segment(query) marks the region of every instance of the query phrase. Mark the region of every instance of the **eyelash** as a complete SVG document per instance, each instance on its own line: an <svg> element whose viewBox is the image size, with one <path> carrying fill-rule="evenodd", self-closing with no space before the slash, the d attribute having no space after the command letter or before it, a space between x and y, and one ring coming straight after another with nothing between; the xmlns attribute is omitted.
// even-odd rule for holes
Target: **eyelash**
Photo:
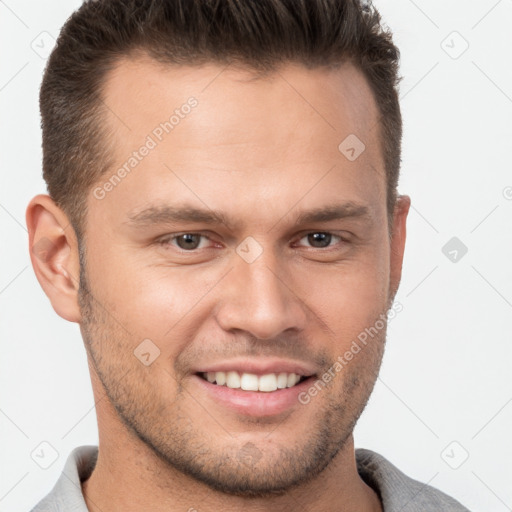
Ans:
<svg viewBox="0 0 512 512"><path fill-rule="evenodd" d="M331 235L333 238L339 240L335 244L322 247L304 246L310 249L327 251L327 250L331 249L341 242L344 243L348 243L348 239L329 231L309 231L302 235L298 240L299 241L313 234L322 234ZM198 235L212 241L212 240L208 234L201 232L183 232L171 235L168 235L158 240L158 244L165 247L171 245L173 241L184 235ZM199 250L198 248L189 250L183 249L175 245L172 246L182 253L193 253ZM204 249L208 249L211 247L203 248Z"/></svg>

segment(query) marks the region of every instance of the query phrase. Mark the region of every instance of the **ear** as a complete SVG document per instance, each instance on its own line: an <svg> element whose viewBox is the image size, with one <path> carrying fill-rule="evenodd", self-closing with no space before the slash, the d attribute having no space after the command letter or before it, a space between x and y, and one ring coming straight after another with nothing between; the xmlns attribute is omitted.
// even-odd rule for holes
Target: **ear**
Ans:
<svg viewBox="0 0 512 512"><path fill-rule="evenodd" d="M58 315L71 322L80 322L81 318L78 303L79 273L78 245L76 235L66 215L48 195L41 194L34 197L30 202L26 211L26 219L29 235L29 247L31 260L37 279Z"/></svg>
<svg viewBox="0 0 512 512"><path fill-rule="evenodd" d="M397 197L393 217L392 229L390 247L391 245L390 264L390 303L394 299L400 283L402 271L402 266L405 247L406 235L406 222L411 202L410 197L403 195Z"/></svg>

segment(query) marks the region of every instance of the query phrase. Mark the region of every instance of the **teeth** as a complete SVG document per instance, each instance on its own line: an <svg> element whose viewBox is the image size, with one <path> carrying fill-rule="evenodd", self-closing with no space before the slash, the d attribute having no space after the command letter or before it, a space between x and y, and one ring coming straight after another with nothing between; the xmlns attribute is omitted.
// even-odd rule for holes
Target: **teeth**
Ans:
<svg viewBox="0 0 512 512"><path fill-rule="evenodd" d="M296 374L292 373L290 374L288 374L287 381L287 387L292 387L296 382Z"/></svg>
<svg viewBox="0 0 512 512"><path fill-rule="evenodd" d="M288 375L285 373L280 373L277 378L277 388L280 389L286 388L287 386Z"/></svg>
<svg viewBox="0 0 512 512"><path fill-rule="evenodd" d="M209 372L201 374L208 382L226 386L233 389L240 389L249 391L272 392L281 389L292 387L298 383L301 378L300 375L293 373L281 373L277 374L273 373L259 376L254 374L246 373L239 374L237 371L231 371L227 372Z"/></svg>
<svg viewBox="0 0 512 512"><path fill-rule="evenodd" d="M216 385L222 385L226 384L226 373L224 372L214 372L215 376L215 377L214 381L218 384Z"/></svg>
<svg viewBox="0 0 512 512"><path fill-rule="evenodd" d="M232 371L226 373L226 383L227 387L232 388L240 388L241 382L240 376L239 376L238 372Z"/></svg>
<svg viewBox="0 0 512 512"><path fill-rule="evenodd" d="M268 374L260 377L259 382L259 391L269 392L277 390L277 379L275 374Z"/></svg>
<svg viewBox="0 0 512 512"><path fill-rule="evenodd" d="M241 389L249 391L258 391L258 387L259 385L258 380L258 376L253 374L243 373L240 380L240 385Z"/></svg>

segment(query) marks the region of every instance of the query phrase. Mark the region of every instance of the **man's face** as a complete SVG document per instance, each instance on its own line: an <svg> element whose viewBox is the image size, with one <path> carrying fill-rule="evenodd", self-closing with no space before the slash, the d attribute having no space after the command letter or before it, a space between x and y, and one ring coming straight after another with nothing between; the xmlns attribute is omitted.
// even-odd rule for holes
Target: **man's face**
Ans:
<svg viewBox="0 0 512 512"><path fill-rule="evenodd" d="M86 229L86 268L81 280L91 294L81 292L82 330L93 368L124 425L167 464L221 491L250 496L283 491L320 474L349 438L373 388L383 352L386 328L382 329L314 395L307 391L348 351L361 332L375 325L390 305L394 288L386 202L386 184L379 137L377 108L364 77L349 64L337 70L312 70L290 65L267 77L251 81L250 72L211 65L193 68L160 66L143 59L121 62L108 79L104 92L106 119L115 165L90 191ZM266 391L238 389L237 374L243 387L260 387Z"/></svg>

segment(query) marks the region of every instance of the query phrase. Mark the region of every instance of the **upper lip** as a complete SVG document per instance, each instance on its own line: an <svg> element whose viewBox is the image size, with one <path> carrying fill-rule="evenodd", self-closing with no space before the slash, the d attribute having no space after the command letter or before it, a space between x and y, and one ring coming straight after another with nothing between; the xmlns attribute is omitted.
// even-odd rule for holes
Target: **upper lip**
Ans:
<svg viewBox="0 0 512 512"><path fill-rule="evenodd" d="M247 373L261 375L276 373L294 373L299 375L308 377L316 374L315 369L305 362L293 361L294 360L272 359L238 358L196 366L194 373L219 372L237 371L240 373Z"/></svg>

